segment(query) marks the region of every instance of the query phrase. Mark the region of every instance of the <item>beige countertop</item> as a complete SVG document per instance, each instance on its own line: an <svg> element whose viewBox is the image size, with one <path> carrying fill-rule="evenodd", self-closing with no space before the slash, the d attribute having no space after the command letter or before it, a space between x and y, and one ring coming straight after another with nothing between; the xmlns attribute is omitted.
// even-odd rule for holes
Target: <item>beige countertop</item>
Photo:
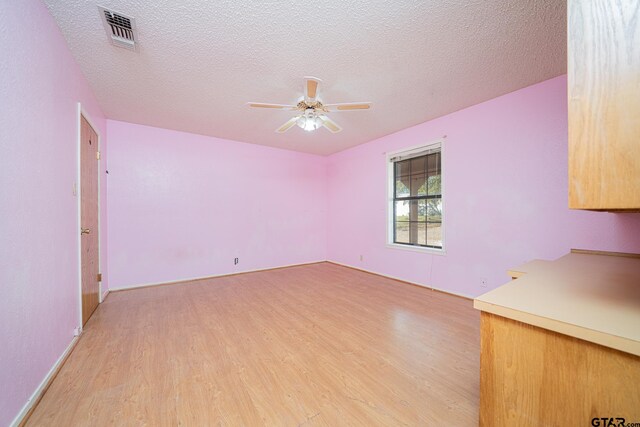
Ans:
<svg viewBox="0 0 640 427"><path fill-rule="evenodd" d="M640 356L640 257L632 257L577 253L570 253L554 261L536 260L509 270L510 276L518 278L475 299L473 306L477 309Z"/></svg>
<svg viewBox="0 0 640 427"><path fill-rule="evenodd" d="M519 278L525 274L530 273L545 267L552 261L542 260L533 260L516 267L512 268L507 271L508 275L513 278Z"/></svg>

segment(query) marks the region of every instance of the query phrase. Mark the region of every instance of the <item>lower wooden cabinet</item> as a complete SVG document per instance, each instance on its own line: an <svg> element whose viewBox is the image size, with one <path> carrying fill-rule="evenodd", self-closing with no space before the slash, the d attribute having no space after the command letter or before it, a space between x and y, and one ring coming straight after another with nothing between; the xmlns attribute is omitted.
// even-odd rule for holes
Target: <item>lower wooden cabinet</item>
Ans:
<svg viewBox="0 0 640 427"><path fill-rule="evenodd" d="M485 312L481 312L481 370L480 425L488 427L511 426L588 426L621 425L618 419L622 418L628 423L640 423L640 357Z"/></svg>

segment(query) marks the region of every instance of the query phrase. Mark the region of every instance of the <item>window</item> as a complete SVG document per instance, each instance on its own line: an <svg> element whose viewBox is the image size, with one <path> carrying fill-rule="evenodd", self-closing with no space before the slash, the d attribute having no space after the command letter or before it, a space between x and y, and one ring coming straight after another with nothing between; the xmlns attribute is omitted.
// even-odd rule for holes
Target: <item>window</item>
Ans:
<svg viewBox="0 0 640 427"><path fill-rule="evenodd" d="M390 199L389 244L403 246L439 250L443 250L443 226L442 163L441 140L439 142L408 151L393 154L389 156Z"/></svg>

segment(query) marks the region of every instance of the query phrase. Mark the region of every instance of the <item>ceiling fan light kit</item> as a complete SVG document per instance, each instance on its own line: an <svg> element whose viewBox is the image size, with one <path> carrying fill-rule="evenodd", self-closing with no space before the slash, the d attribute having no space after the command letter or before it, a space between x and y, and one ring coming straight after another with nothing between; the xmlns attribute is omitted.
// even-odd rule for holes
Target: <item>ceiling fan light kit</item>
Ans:
<svg viewBox="0 0 640 427"><path fill-rule="evenodd" d="M296 121L297 125L304 130L310 132L315 130L322 126L323 122L313 109L307 109L304 114L298 117Z"/></svg>
<svg viewBox="0 0 640 427"><path fill-rule="evenodd" d="M295 105L249 102L248 105L254 108L261 108L297 111L298 115L290 119L276 130L277 133L284 133L296 125L309 133L323 126L333 133L341 132L342 128L325 114L329 113L342 111L365 110L371 108L371 102L331 104L323 104L318 98L319 87L321 80L314 77L305 77L304 97Z"/></svg>

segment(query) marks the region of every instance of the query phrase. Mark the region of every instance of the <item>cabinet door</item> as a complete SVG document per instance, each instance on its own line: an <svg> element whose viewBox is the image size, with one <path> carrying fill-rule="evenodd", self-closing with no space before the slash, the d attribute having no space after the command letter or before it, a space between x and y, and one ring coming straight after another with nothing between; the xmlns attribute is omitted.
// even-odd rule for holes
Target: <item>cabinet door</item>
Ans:
<svg viewBox="0 0 640 427"><path fill-rule="evenodd" d="M569 0L568 17L568 95L569 117L569 207L577 209L612 210L640 210L640 0Z"/></svg>

